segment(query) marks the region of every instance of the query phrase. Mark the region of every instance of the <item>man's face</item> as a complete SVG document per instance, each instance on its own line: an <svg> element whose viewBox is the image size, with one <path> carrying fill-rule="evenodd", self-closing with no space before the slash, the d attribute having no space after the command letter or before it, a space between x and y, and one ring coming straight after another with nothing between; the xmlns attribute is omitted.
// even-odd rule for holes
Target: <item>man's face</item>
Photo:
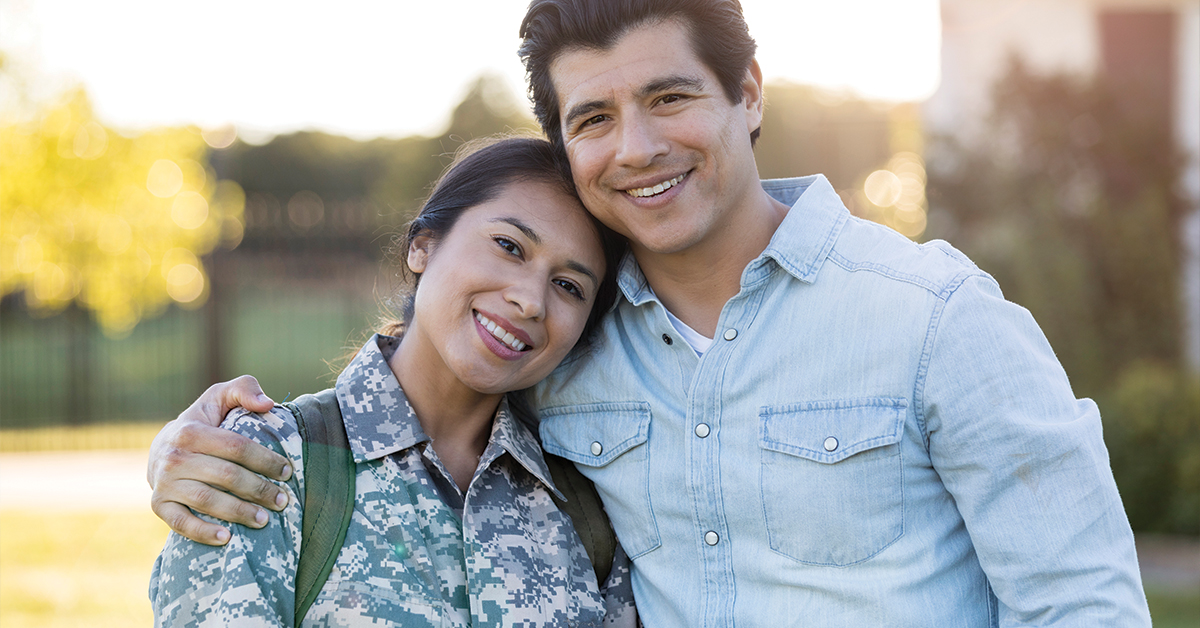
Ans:
<svg viewBox="0 0 1200 628"><path fill-rule="evenodd" d="M608 51L577 49L564 51L550 65L550 75L560 103L561 130L579 193L587 209L612 229L630 238L635 252L659 254L683 253L701 244L719 245L723 238L736 237L738 212L746 207L759 185L749 134L760 125L762 111L761 84L756 65L744 78L742 103L730 103L715 74L695 55L685 26L674 20L647 24L629 31Z"/></svg>

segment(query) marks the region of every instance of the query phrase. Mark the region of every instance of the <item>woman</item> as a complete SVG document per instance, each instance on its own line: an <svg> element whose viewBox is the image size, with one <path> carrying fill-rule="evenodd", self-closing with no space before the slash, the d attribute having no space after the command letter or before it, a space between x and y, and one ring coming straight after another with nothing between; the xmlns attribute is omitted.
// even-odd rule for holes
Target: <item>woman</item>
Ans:
<svg viewBox="0 0 1200 628"><path fill-rule="evenodd" d="M355 464L355 510L336 564L301 625L500 626L633 625L627 563L619 550L609 579L600 586L571 523L551 501L546 467L533 434L511 414L506 393L530 387L581 346L615 297L616 239L585 212L574 193L569 172L543 140L509 139L492 143L459 159L441 179L407 233L403 246L415 286L404 322L369 340L339 377L336 390ZM158 626L292 625L305 478L301 439L291 412L278 406L263 416L238 409L223 425L289 456L296 471L287 484L291 503L261 530L232 525L232 539L223 547L200 545L172 533L153 570L150 593Z"/></svg>

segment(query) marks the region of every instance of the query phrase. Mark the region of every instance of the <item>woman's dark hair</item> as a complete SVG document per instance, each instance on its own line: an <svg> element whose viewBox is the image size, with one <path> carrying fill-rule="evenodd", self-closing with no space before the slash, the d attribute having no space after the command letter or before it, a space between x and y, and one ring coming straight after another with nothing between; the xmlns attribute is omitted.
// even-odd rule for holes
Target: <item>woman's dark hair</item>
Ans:
<svg viewBox="0 0 1200 628"><path fill-rule="evenodd" d="M435 184L431 193L418 214L394 241L393 248L401 261L400 265L404 272L412 275L413 289L419 283L420 275L411 272L403 262L415 238L425 236L436 242L448 234L464 211L496 199L511 183L530 181L552 185L572 198L577 198L570 169L565 159L559 158L551 144L543 138L512 138L478 140L464 145L453 162ZM606 266L590 313L576 348L587 345L602 316L614 305L617 294L616 278L618 265L625 250L625 240L588 214L589 219L598 231ZM399 308L402 320L384 319L379 334L400 336L413 313L413 294L404 294Z"/></svg>
<svg viewBox="0 0 1200 628"><path fill-rule="evenodd" d="M660 20L677 19L687 26L694 53L718 78L729 101L735 104L742 101L742 82L754 58L757 45L750 35L738 0L532 0L521 26L520 35L523 40L518 52L525 66L535 115L546 135L559 151L564 149L557 94L550 77L550 66L561 53L577 49L608 51L631 29ZM761 129L755 129L751 134L752 143L758 138Z"/></svg>

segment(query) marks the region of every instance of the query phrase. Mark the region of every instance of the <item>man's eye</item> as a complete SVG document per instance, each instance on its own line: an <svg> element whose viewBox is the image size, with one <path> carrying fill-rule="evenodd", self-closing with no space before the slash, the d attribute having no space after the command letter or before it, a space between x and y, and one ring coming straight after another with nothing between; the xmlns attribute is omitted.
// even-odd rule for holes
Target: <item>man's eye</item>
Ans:
<svg viewBox="0 0 1200 628"><path fill-rule="evenodd" d="M498 236L493 239L499 246L506 251L519 257L522 253L520 246L508 238Z"/></svg>
<svg viewBox="0 0 1200 628"><path fill-rule="evenodd" d="M681 95L674 94L670 94L662 97L660 100L663 104L670 104L678 101L682 99Z"/></svg>
<svg viewBox="0 0 1200 628"><path fill-rule="evenodd" d="M581 128L592 125L602 123L605 119L605 115L597 115L583 121L580 125Z"/></svg>

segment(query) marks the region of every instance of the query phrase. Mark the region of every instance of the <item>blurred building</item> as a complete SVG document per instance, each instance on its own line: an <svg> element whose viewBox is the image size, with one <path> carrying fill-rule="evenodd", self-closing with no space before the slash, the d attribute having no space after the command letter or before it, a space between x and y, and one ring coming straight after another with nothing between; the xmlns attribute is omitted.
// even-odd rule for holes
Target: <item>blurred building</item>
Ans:
<svg viewBox="0 0 1200 628"><path fill-rule="evenodd" d="M938 91L923 107L924 126L930 134L953 138L968 145L984 140L991 110L992 89L1016 57L1035 73L1103 76L1107 82L1120 86L1126 98L1167 126L1187 162L1178 186L1190 210L1184 222L1184 285L1186 356L1193 368L1200 368L1200 3L1195 0L941 0L942 31L941 82Z"/></svg>

